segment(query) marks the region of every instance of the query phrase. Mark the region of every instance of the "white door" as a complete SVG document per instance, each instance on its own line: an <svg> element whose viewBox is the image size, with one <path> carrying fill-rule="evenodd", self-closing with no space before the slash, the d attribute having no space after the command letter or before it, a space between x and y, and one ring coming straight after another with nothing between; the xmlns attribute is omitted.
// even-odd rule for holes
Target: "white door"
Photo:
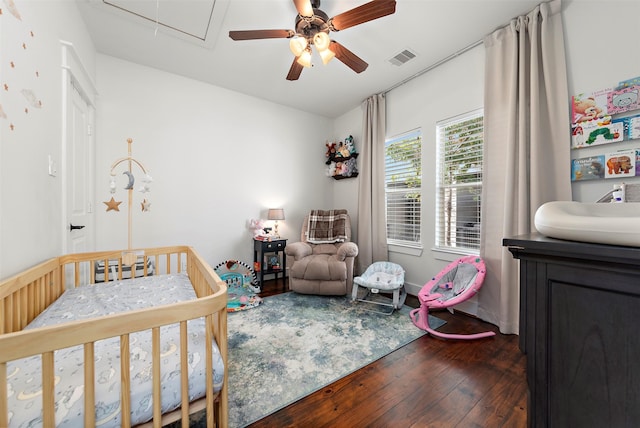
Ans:
<svg viewBox="0 0 640 428"><path fill-rule="evenodd" d="M93 108L89 105L72 79L68 87L66 161L66 196L67 230L66 249L67 253L94 251L95 230L94 207L94 178L93 119L94 115Z"/></svg>

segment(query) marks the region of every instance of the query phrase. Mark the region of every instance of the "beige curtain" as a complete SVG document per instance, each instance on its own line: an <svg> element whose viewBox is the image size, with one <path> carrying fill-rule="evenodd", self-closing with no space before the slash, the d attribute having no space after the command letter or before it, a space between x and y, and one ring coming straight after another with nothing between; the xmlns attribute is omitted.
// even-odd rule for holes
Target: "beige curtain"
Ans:
<svg viewBox="0 0 640 428"><path fill-rule="evenodd" d="M384 183L384 155L385 133L385 95L379 94L370 97L362 103L363 115L362 146L359 159L360 169L359 175L358 214L357 222L359 255L356 260L355 272L360 275L373 261L388 261L388 248L386 238L385 198Z"/></svg>
<svg viewBox="0 0 640 428"><path fill-rule="evenodd" d="M547 200L571 200L569 139L570 133L570 121L563 30L560 0L555 0L541 4L528 14L512 20L510 25L495 31L484 39L486 52L484 113L485 117L485 148L482 208L481 255L487 264L487 275L479 296L478 316L499 326L501 333L519 333L519 282L518 263L502 245L503 238L536 231L533 222L535 210Z"/></svg>

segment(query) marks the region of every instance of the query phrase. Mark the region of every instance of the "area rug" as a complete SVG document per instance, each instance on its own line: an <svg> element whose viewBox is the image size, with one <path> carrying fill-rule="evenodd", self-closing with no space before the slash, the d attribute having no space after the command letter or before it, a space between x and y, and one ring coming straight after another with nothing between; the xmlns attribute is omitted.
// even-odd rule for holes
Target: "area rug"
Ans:
<svg viewBox="0 0 640 428"><path fill-rule="evenodd" d="M413 325L408 314L410 309L406 306L392 315L388 316L369 311L370 305L362 302L354 303L347 297L334 297L303 295L291 292L265 298L260 306L251 311L228 313L229 359L229 424L231 428L243 427L292 403L357 370L427 333ZM433 328L437 328L445 322L430 315L430 322Z"/></svg>

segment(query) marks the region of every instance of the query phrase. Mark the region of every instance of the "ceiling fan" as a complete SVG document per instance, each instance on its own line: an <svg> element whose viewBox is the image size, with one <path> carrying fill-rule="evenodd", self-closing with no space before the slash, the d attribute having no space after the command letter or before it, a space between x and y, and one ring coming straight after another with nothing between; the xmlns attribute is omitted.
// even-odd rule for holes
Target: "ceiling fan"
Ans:
<svg viewBox="0 0 640 428"><path fill-rule="evenodd" d="M396 0L374 0L330 18L320 8L320 0L292 0L298 12L295 22L295 30L287 29L257 30L229 31L229 37L235 41L277 38L290 38L290 48L295 57L286 78L292 81L298 79L304 67L311 67L311 45L315 46L325 65L334 57L335 57L357 73L361 73L368 67L367 63L341 44L329 38L329 33L339 31L373 20L395 13Z"/></svg>

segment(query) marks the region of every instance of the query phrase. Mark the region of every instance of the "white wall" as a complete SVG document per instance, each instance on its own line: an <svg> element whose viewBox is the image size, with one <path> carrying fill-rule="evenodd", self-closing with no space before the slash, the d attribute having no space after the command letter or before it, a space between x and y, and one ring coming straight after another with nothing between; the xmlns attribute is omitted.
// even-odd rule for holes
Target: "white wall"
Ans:
<svg viewBox="0 0 640 428"><path fill-rule="evenodd" d="M603 2L566 0L564 18L569 87L570 95L590 92L613 87L620 81L640 76L640 1L613 1ZM582 202L594 202L622 181L629 183L640 184L640 177L632 178L585 181L572 183L573 199ZM612 145L575 149L571 153L572 159L601 154L610 149L640 148L640 140L635 140ZM628 115L638 115L640 111L633 111Z"/></svg>
<svg viewBox="0 0 640 428"><path fill-rule="evenodd" d="M59 165L61 164L62 142L62 50L60 40L71 42L91 75L94 69L94 48L74 2L32 1L15 1L20 20L3 3L0 18L0 75L7 88L0 91L0 104L6 116L0 118L0 278L4 278L46 259L60 254L63 236L61 215L62 171L55 177L48 176L48 154ZM31 90L42 106L36 108L20 93L24 89Z"/></svg>
<svg viewBox="0 0 640 428"><path fill-rule="evenodd" d="M119 212L107 211L101 202L109 200L109 175L111 164L117 159L127 155L127 138L133 138L133 157L143 163L154 178L148 198L152 203L150 212L141 212L142 193L134 192L133 213L133 247L181 244L192 245L213 265L228 259L253 262L251 235L246 223L253 218L266 218L266 210L271 207L284 207L286 220L279 223L280 234L292 242L298 240L302 220L309 208L330 206L331 186L324 170L325 140L332 138L332 120L313 115L189 79L103 55L97 55L97 83L99 94L97 124L96 196L98 203L97 222L100 226L97 236L98 249L122 248L127 246L127 193L123 188L127 182L122 169L117 169L118 187L115 199L124 201Z"/></svg>
<svg viewBox="0 0 640 428"><path fill-rule="evenodd" d="M358 191L359 177L338 180L328 177L325 179L331 183L331 192L332 196L331 203L329 208L341 209L343 208L348 210L352 221L352 240L357 242L358 232L357 224L358 204ZM336 119L334 123L334 133L335 137L332 141L343 142L349 135L353 136L357 152L360 153L362 148L362 107L358 107ZM357 167L361 168L361 160L357 159Z"/></svg>

